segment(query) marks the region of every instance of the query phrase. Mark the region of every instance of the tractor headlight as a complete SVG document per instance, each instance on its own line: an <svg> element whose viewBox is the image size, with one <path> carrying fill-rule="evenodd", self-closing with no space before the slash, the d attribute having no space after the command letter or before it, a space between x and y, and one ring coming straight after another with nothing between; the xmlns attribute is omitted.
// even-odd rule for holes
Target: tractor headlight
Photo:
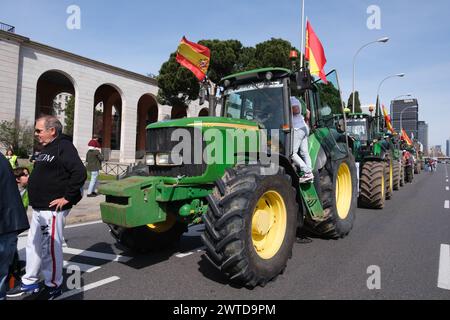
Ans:
<svg viewBox="0 0 450 320"><path fill-rule="evenodd" d="M155 165L155 159L154 154L146 154L145 160L146 164L146 165L153 166Z"/></svg>
<svg viewBox="0 0 450 320"><path fill-rule="evenodd" d="M169 159L170 159L170 155L167 153L160 153L156 155L156 164L159 165L168 165L170 164Z"/></svg>

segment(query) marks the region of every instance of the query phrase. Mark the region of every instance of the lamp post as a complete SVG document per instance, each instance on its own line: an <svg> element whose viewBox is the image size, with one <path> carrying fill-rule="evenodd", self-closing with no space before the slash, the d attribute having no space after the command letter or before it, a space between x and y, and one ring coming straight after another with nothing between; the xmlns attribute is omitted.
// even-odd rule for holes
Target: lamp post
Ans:
<svg viewBox="0 0 450 320"><path fill-rule="evenodd" d="M410 93L408 94L406 94L395 97L393 100L394 101L401 97L412 97L412 94Z"/></svg>
<svg viewBox="0 0 450 320"><path fill-rule="evenodd" d="M377 92L376 108L377 126L377 130L379 133L380 127L380 121L379 117L380 113L380 101L379 97L382 84L387 80L392 78L399 77L404 77L405 75L404 73L400 73L398 74L392 75L385 78L381 81L378 87Z"/></svg>
<svg viewBox="0 0 450 320"><path fill-rule="evenodd" d="M385 43L389 41L389 39L388 37L384 37L374 41L372 41L366 44L359 48L353 58L353 73L352 92L353 101L352 108L352 113L355 113L355 72L356 60L357 56L362 50L363 49L371 44L378 43Z"/></svg>

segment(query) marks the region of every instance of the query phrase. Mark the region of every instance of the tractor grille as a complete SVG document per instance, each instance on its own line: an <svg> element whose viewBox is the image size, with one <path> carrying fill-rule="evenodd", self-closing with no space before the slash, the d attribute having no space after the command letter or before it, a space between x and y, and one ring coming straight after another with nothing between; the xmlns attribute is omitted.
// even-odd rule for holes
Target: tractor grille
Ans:
<svg viewBox="0 0 450 320"><path fill-rule="evenodd" d="M207 166L202 156L201 164L194 164L194 131L197 130L197 136L198 138L197 145L201 145L201 153L204 150L206 145L202 138L200 129L191 127L187 128L181 128L172 127L168 128L160 128L147 130L147 152L155 154L160 153L168 153L172 152L173 148L181 142L182 138L178 141L171 141L172 133L178 129L182 129L190 138L191 158L189 164L183 164L179 166L149 166L149 176L162 176L173 177L184 176L189 177L200 176L205 173Z"/></svg>

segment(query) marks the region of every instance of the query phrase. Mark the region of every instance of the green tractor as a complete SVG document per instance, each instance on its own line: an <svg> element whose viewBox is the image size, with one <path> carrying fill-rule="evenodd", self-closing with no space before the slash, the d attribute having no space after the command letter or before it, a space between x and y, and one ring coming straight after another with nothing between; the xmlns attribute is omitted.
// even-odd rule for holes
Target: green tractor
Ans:
<svg viewBox="0 0 450 320"><path fill-rule="evenodd" d="M283 272L291 255L297 232L304 226L320 237L336 239L345 237L353 227L357 203L357 174L354 158L349 150L346 132L334 126L333 112L343 112L336 72L327 74L328 82L314 81L308 71L295 72L281 68L265 68L232 75L220 80L220 94L210 94L210 115L216 115L216 107L221 107L220 117L187 118L150 124L147 128L147 143L146 164L130 173L130 177L101 186L100 192L106 195L106 201L100 204L103 221L109 225L113 236L126 247L137 250L151 250L163 248L178 240L189 225L204 222L204 231L201 237L206 249L206 258L233 282L246 287L263 286ZM293 141L292 115L290 97L294 92L306 102L311 114L311 134L309 138L309 147L315 178L313 183L299 184L299 175L291 160Z"/></svg>
<svg viewBox="0 0 450 320"><path fill-rule="evenodd" d="M350 145L357 164L359 175L359 193L358 202L360 207L372 209L382 209L385 204L385 200L391 199L394 190L398 190L400 186L401 172L400 151L395 146L391 135L384 132L377 132L377 118L367 114L359 113L348 114L346 124L351 141ZM342 118L342 114L336 117Z"/></svg>

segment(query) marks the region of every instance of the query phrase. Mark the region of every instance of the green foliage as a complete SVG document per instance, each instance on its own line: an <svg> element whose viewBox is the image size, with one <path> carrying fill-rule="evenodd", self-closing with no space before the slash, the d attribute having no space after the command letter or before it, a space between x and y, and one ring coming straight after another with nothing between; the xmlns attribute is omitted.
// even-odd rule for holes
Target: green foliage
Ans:
<svg viewBox="0 0 450 320"><path fill-rule="evenodd" d="M359 97L359 92L357 91L355 91L355 113L362 113L361 105ZM353 93L351 93L349 98L348 100L348 104L347 104L349 109L353 110Z"/></svg>
<svg viewBox="0 0 450 320"><path fill-rule="evenodd" d="M65 122L64 133L70 136L73 136L74 119L75 101L73 94L68 101L66 105L65 112Z"/></svg>
<svg viewBox="0 0 450 320"><path fill-rule="evenodd" d="M34 140L34 126L29 125L25 122L22 124L18 124L13 121L0 121L0 145L5 148L12 148L15 154L21 158L27 158L32 151Z"/></svg>
<svg viewBox="0 0 450 320"><path fill-rule="evenodd" d="M225 76L235 73L263 67L279 67L290 68L289 54L292 47L290 43L285 40L272 38L253 47L245 47L237 40L200 40L199 44L206 46L211 50L211 58L209 70L207 75L210 80L217 83ZM171 53L169 60L162 65L157 78L159 87L158 98L158 103L174 106L186 106L189 102L198 98L199 88L199 84L197 78L188 70L180 65L176 61L176 53Z"/></svg>

